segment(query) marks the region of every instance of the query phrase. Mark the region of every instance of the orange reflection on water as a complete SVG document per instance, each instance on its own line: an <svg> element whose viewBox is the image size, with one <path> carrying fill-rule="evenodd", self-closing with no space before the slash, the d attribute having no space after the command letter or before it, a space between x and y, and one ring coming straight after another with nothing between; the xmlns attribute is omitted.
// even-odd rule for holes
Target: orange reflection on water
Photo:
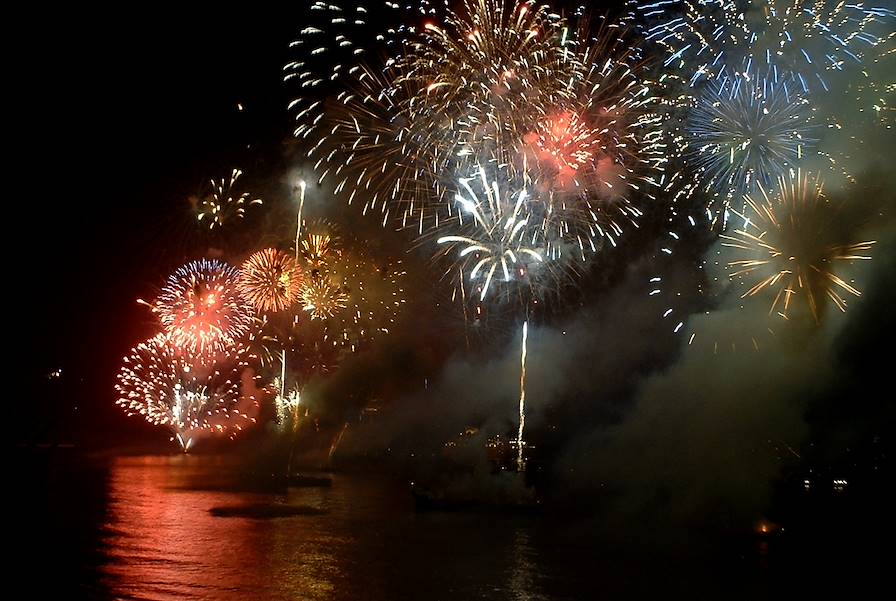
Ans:
<svg viewBox="0 0 896 601"><path fill-rule="evenodd" d="M108 522L104 523L102 580L110 597L118 599L228 599L416 601L420 599L521 599L539 601L553 598L538 591L545 578L542 553L529 534L536 521L525 516L455 512L416 512L407 485L377 475L337 474L328 488L290 488L288 492L243 492L234 490L232 474L245 472L244 466L212 456L179 456L118 459L110 466ZM212 516L209 508L277 504L320 509L318 513L268 519ZM552 587L563 587L568 571L552 580Z"/></svg>
<svg viewBox="0 0 896 601"><path fill-rule="evenodd" d="M208 482L208 474L218 468L225 473L229 466L224 462L205 457L173 456L118 459L112 466L110 477L110 508L104 543L108 562L103 571L106 585L115 598L166 599L202 598L211 599L247 598L300 599L332 598L333 586L329 577L340 570L328 548L327 537L315 532L314 517L303 516L274 520L213 517L208 510L216 506L263 502L289 502L285 495L190 489L198 482Z"/></svg>

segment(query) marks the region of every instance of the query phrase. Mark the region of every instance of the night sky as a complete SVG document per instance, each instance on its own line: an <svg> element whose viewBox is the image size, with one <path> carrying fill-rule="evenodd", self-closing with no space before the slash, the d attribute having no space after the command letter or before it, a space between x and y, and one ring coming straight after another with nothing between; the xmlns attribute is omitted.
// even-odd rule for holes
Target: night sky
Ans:
<svg viewBox="0 0 896 601"><path fill-rule="evenodd" d="M155 330L149 313L134 300L150 296L166 275L196 251L188 236L194 232L188 199L208 177L224 177L233 166L252 172L280 159L280 142L289 136L288 91L280 80L300 6L291 9L175 11L154 7L116 23L112 15L73 10L71 15L57 14L41 34L46 62L22 73L22 110L38 124L40 134L26 139L21 154L28 176L14 178L27 189L27 197L14 203L25 232L37 237L13 264L16 276L32 282L15 327L27 326L23 334L28 374L23 393L40 406L43 375L63 367L66 404L75 403L85 417L79 424L101 438L112 430L136 426L133 420L124 420L112 403L114 375L123 353ZM30 427L20 432L27 440L33 436Z"/></svg>

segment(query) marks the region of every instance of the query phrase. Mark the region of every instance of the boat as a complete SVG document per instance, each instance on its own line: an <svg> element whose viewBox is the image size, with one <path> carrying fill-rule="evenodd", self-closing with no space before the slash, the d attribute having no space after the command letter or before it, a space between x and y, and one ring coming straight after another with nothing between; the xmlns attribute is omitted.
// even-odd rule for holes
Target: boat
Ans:
<svg viewBox="0 0 896 601"><path fill-rule="evenodd" d="M332 477L328 476L316 476L304 474L293 474L287 477L287 484L291 487L302 487L306 488L317 487L324 487L328 488L332 486Z"/></svg>

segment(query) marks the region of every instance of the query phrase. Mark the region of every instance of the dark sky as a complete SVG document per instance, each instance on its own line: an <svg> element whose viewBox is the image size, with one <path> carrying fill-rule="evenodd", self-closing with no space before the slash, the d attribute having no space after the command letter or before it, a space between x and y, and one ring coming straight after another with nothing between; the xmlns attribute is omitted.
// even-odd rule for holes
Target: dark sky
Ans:
<svg viewBox="0 0 896 601"><path fill-rule="evenodd" d="M15 66L19 80L14 101L31 128L16 152L24 168L11 175L22 195L10 202L14 227L22 229L14 248L12 301L15 330L21 329L27 378L22 378L27 405L40 402L43 374L60 366L65 370L67 395L80 396L83 411L95 412L102 422L112 419L114 371L126 349L153 331L146 311L134 299L151 294L154 286L191 251L183 239L188 216L186 199L209 177L223 177L233 167L248 168L246 156L257 163L278 158L280 140L289 134L288 95L279 72L287 57L301 2L292 7L234 11L220 7L204 12L157 7L120 16L88 9L58 9L20 42L20 52L29 59Z"/></svg>

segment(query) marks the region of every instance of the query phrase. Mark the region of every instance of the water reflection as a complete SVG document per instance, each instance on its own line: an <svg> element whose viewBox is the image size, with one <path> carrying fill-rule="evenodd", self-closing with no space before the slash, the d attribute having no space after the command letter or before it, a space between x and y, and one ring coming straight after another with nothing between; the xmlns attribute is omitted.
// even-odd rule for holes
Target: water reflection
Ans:
<svg viewBox="0 0 896 601"><path fill-rule="evenodd" d="M511 572L510 587L514 598L527 600L532 599L529 593L534 588L533 577L535 570L533 559L534 551L530 544L528 532L519 528L514 534L513 553L513 567Z"/></svg>
<svg viewBox="0 0 896 601"><path fill-rule="evenodd" d="M305 599L330 598L333 588L326 569L314 569L314 565L332 565L334 561L325 536L321 538L317 523L305 517L270 520L213 517L208 511L211 507L249 502L289 502L288 497L255 493L189 489L192 483L206 483L218 470L225 471L230 467L220 461L179 456L118 459L111 468L109 515L104 543L110 560L103 570L105 584L115 597L163 599L203 598L235 598L250 591L264 592L265 598L294 598L291 594L277 595L277 589L284 585L283 594L299 589ZM308 495L307 504L326 502L317 490Z"/></svg>
<svg viewBox="0 0 896 601"><path fill-rule="evenodd" d="M336 476L332 488L293 488L278 494L237 491L220 476L232 472L232 466L222 459L179 456L117 459L110 467L109 504L102 542L107 560L101 571L103 582L113 598L136 599L377 599L548 599L535 588L541 568L528 531L530 518L495 515L416 513L406 488L374 478ZM208 513L211 507L239 505L247 503L281 503L325 509L324 515L303 515L276 519L218 518Z"/></svg>

